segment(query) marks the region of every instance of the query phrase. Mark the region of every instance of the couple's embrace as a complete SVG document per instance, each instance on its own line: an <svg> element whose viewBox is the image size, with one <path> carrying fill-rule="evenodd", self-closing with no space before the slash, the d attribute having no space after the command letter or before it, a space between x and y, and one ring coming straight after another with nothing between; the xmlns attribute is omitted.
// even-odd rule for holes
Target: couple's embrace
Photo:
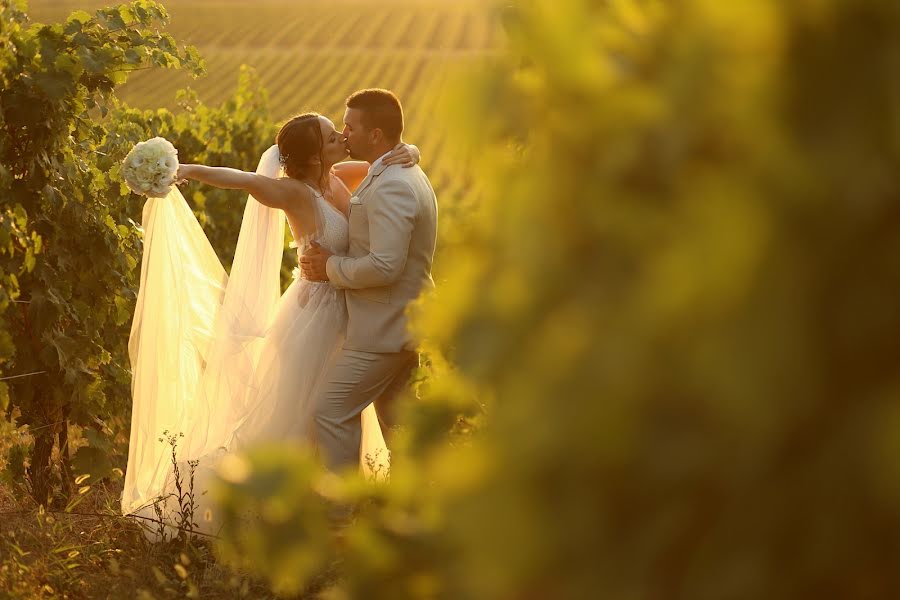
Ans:
<svg viewBox="0 0 900 600"><path fill-rule="evenodd" d="M292 440L314 442L325 465L336 472L352 467L385 472L389 458L384 436L393 425L392 401L408 382L418 360L405 315L407 305L433 283L430 273L436 238L437 202L428 178L418 166L418 149L402 143L403 113L399 100L389 91L369 88L348 97L342 133L324 116L308 112L285 123L254 173L222 167L182 164L176 177L249 192L230 276L226 273L177 187L164 198L149 199L143 208L144 248L140 288L129 345L133 372L131 445L121 508L127 514L152 514L153 501L175 490L174 465L196 464L198 490L223 457L259 442ZM299 258L294 280L282 296L279 281L286 218ZM171 448L160 437L165 430L177 446L173 463ZM176 502L162 512L179 510Z"/></svg>

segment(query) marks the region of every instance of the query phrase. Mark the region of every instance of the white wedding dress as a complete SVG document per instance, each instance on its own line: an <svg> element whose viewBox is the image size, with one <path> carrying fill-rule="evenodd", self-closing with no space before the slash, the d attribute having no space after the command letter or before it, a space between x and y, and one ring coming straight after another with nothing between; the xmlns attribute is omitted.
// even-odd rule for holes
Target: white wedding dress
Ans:
<svg viewBox="0 0 900 600"><path fill-rule="evenodd" d="M140 288L128 347L133 371L132 391L133 401L129 456L121 505L123 513L155 517L154 502L168 523L175 523L178 507L170 448L163 433L178 436L177 460L183 479L188 471L187 461L196 459L195 494L199 530L214 534L220 524L209 496L203 494L223 457L266 441L311 441L314 397L343 341L348 316L343 293L326 283L296 278L281 296L280 269L284 239L285 215L248 197L232 269L229 277L179 190L175 188L164 198L148 198L143 211L144 245ZM312 239L336 254L346 254L349 242L348 225L345 216L314 191L316 222L309 232L295 237L299 255ZM362 412L361 470L385 473L389 456L373 405ZM272 177L281 175L277 145L262 156L257 172Z"/></svg>

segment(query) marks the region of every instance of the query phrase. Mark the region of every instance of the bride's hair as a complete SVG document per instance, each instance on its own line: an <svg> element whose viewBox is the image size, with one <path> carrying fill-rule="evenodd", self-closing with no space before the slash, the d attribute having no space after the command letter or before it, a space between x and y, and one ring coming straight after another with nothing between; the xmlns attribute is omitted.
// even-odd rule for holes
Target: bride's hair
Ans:
<svg viewBox="0 0 900 600"><path fill-rule="evenodd" d="M324 143L319 119L320 115L314 112L308 112L293 117L284 124L277 135L276 140L284 169L287 176L297 179L307 178L318 181L321 191L325 192L328 179L328 172L325 168L323 151ZM313 161L318 158L318 165Z"/></svg>

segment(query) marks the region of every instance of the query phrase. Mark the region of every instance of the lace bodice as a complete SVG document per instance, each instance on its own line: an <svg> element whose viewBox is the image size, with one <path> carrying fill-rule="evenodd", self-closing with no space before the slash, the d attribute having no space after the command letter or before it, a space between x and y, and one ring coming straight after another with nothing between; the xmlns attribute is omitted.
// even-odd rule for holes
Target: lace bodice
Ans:
<svg viewBox="0 0 900 600"><path fill-rule="evenodd" d="M314 188L310 187L317 206L318 221L319 221L316 235L295 239L289 246L297 249L299 263L299 258L313 240L334 254L346 255L349 247L349 226L347 218L318 192ZM294 271L295 278L299 276L299 268Z"/></svg>
<svg viewBox="0 0 900 600"><path fill-rule="evenodd" d="M321 226L316 241L321 245L336 254L346 255L349 247L349 225L346 216L319 194L316 194L316 200L318 204L321 218Z"/></svg>

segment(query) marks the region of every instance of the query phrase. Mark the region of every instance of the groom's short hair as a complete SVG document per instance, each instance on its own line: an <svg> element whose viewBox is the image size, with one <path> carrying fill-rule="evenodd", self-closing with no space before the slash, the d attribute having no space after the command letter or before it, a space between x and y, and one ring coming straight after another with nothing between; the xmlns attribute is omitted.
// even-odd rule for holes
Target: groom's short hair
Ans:
<svg viewBox="0 0 900 600"><path fill-rule="evenodd" d="M401 103L394 93L386 89L372 88L358 91L349 96L346 102L346 107L360 110L362 114L362 123L369 130L377 128L381 129L388 141L399 142L402 136L404 119Z"/></svg>

